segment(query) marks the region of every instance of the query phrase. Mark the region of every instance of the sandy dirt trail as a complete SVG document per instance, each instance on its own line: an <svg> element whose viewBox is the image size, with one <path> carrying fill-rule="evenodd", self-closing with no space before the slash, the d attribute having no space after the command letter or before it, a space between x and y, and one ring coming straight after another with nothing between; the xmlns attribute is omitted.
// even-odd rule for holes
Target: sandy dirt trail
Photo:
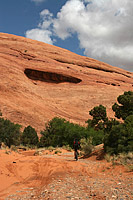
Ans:
<svg viewBox="0 0 133 200"><path fill-rule="evenodd" d="M132 199L132 182L133 174L126 169L122 166L114 166L110 163L108 163L104 160L97 160L97 155L93 155L92 157L85 159L80 159L76 162L73 158L73 152L69 152L65 150L62 150L62 153L57 154L44 151L41 155L34 156L35 151L28 151L19 153L12 152L8 154L4 150L0 150L0 200L20 200L29 199L48 200L83 199L81 200L88 199L104 199L109 200L114 199L125 200Z"/></svg>

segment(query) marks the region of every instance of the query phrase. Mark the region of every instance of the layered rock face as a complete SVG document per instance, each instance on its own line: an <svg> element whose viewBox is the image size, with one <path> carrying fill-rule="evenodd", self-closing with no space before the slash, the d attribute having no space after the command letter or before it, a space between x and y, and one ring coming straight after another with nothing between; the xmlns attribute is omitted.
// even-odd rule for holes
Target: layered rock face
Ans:
<svg viewBox="0 0 133 200"><path fill-rule="evenodd" d="M25 38L4 33L0 33L0 108L3 114L3 117L9 119L15 123L19 123L24 127L31 124L38 132L44 128L46 122L50 120L55 116L64 118L72 122L80 124L85 124L85 122L89 117L89 110L100 104L106 106L108 115L109 117L113 117L112 105L117 101L117 97L125 91L132 90L133 82L133 73L124 70L90 58L78 55L67 50L40 42Z"/></svg>

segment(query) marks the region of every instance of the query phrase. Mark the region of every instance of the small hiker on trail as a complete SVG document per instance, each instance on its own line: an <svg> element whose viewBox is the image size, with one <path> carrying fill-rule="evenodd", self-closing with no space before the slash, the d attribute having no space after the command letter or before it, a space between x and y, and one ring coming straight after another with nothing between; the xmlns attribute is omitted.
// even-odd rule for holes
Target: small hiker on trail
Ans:
<svg viewBox="0 0 133 200"><path fill-rule="evenodd" d="M80 147L80 141L79 143L78 139L74 139L73 147L74 149L74 157L77 161L76 153L78 157L79 152L78 154L78 150Z"/></svg>

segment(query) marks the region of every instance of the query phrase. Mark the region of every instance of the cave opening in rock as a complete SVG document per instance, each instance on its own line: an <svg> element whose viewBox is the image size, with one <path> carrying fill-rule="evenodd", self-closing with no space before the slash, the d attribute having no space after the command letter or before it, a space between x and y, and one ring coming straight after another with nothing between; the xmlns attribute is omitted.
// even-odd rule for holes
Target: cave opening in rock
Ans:
<svg viewBox="0 0 133 200"><path fill-rule="evenodd" d="M43 82L54 83L64 83L62 82L76 83L76 84L81 82L82 80L78 78L71 76L57 73L53 72L48 72L37 70L27 68L27 69L24 70L24 72L27 77L32 80L36 80L36 81L38 80Z"/></svg>

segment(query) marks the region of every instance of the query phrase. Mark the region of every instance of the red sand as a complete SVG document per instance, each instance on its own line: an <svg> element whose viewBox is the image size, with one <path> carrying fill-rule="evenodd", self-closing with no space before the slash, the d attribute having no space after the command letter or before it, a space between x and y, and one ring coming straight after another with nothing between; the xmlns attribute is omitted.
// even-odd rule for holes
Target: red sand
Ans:
<svg viewBox="0 0 133 200"><path fill-rule="evenodd" d="M60 150L63 152L56 155L54 150L53 152L47 151L43 151L41 155L34 156L35 151L24 151L20 153L10 152L10 151L0 150L0 200L4 200L8 196L17 192L25 188L32 188L37 187L39 192L44 186L48 186L53 180L60 176L62 180L68 173L71 177L78 178L79 174L86 177L88 180L93 178L93 179L107 175L106 178L113 178L114 183L119 180L115 180L116 177L121 176L122 181L126 180L129 175L132 176L132 173L127 171L127 169L120 165L113 167L111 163L109 163L104 160L97 160L97 156L93 155L90 157L85 159L81 159L77 162L73 160L73 152L69 152L65 150ZM5 153L8 151L10 154Z"/></svg>

